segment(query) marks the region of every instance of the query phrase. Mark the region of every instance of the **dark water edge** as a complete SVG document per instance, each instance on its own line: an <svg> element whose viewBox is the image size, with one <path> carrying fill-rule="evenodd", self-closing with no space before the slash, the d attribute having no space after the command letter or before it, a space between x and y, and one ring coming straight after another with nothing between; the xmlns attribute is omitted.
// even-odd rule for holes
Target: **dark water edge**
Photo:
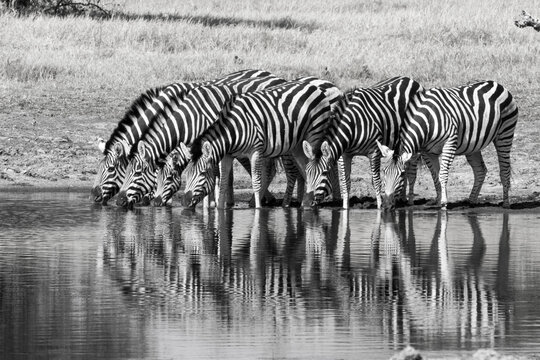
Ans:
<svg viewBox="0 0 540 360"><path fill-rule="evenodd" d="M447 211L476 211L499 212L503 213L513 210L525 210L540 211L540 193L534 191L530 194L511 197L511 202L510 209L506 209L502 207L502 203L497 196L489 196L475 204L471 204L466 200L450 201L447 206ZM0 186L0 194L43 193L58 193L87 195L90 200L91 184L79 184L73 185L54 185L46 186L29 184L25 185L17 184L5 186ZM435 206L430 204L431 199L427 198L416 198L413 205L408 205L404 203L398 203L395 210L431 210L436 211L440 209ZM376 209L376 198L369 196L352 196L349 202L351 209ZM235 189L235 197L236 203L235 208L248 208L250 199L252 194L250 189L242 188L244 189ZM320 208L341 208L341 201L328 201L317 206ZM276 201L270 204L266 204L265 207L281 207L281 200L284 194L276 191ZM173 200L173 207L181 207L179 199L183 192L178 192ZM291 207L300 207L300 203L293 198ZM109 205L114 204L115 200L114 197Z"/></svg>

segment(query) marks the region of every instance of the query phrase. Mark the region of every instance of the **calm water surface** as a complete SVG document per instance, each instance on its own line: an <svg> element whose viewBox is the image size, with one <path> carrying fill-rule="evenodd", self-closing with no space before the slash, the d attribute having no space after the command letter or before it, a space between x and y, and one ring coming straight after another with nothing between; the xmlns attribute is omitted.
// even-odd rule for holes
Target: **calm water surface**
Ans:
<svg viewBox="0 0 540 360"><path fill-rule="evenodd" d="M185 212L180 208L142 208L132 211L92 205L85 194L38 193L30 194L0 193L0 359L21 357L202 359L245 358L386 359L409 343L428 356L468 354L485 347L508 353L540 354L540 215L533 213L471 213L427 211L397 212L394 216L361 210L352 211L281 209Z"/></svg>

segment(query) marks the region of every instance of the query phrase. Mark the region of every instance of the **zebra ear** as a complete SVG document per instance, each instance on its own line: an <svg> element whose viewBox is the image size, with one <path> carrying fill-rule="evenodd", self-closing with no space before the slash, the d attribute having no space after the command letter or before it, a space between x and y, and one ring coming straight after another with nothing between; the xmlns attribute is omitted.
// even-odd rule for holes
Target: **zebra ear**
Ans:
<svg viewBox="0 0 540 360"><path fill-rule="evenodd" d="M123 156L124 150L124 149L121 143L115 143L115 144L113 149L118 157Z"/></svg>
<svg viewBox="0 0 540 360"><path fill-rule="evenodd" d="M102 153L105 153L105 147L106 143L102 138L98 138L98 143L97 143L99 151Z"/></svg>
<svg viewBox="0 0 540 360"><path fill-rule="evenodd" d="M322 155L325 157L329 157L330 155L330 149L329 145L327 141L324 141L321 146Z"/></svg>
<svg viewBox="0 0 540 360"><path fill-rule="evenodd" d="M139 142L137 146L138 153L140 154L143 159L148 160L150 157L150 152L147 145L143 142Z"/></svg>
<svg viewBox="0 0 540 360"><path fill-rule="evenodd" d="M388 146L383 145L378 141L380 140L376 140L378 146L380 150L383 157L386 158L390 158L393 156L394 152L394 151L387 147Z"/></svg>
<svg viewBox="0 0 540 360"><path fill-rule="evenodd" d="M185 144L181 142L179 145L179 150L180 148L181 154L182 152L187 159L191 159L191 152Z"/></svg>
<svg viewBox="0 0 540 360"><path fill-rule="evenodd" d="M204 142L202 146L202 153L205 158L209 158L211 155L212 148L209 142Z"/></svg>
<svg viewBox="0 0 540 360"><path fill-rule="evenodd" d="M401 158L403 162L404 163L405 163L411 159L412 155L412 153L403 153L401 156Z"/></svg>
<svg viewBox="0 0 540 360"><path fill-rule="evenodd" d="M313 149L309 142L306 140L304 140L302 144L303 148L305 154L308 159L313 160L315 157L313 153Z"/></svg>

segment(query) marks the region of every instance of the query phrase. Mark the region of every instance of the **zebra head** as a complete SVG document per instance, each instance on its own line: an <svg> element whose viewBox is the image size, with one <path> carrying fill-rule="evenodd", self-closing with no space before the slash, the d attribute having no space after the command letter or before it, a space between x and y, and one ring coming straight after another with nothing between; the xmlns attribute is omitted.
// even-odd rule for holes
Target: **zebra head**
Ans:
<svg viewBox="0 0 540 360"><path fill-rule="evenodd" d="M404 153L400 155L394 154L394 151L383 145L377 140L377 144L381 152L382 157L381 162L381 171L382 169L381 183L383 192L382 197L382 206L384 210L393 209L395 206L396 194L400 195L405 185L405 175L407 163L412 157L412 153Z"/></svg>
<svg viewBox="0 0 540 360"><path fill-rule="evenodd" d="M117 194L119 190L123 180L128 162L125 149L121 142L117 142L108 150L106 149L104 140L100 138L98 145L100 151L106 156L99 162L97 174L91 191L94 198L94 202L107 205L108 200Z"/></svg>
<svg viewBox="0 0 540 360"><path fill-rule="evenodd" d="M155 185L156 173L158 169L158 165L156 161L152 161L151 151L147 144L139 141L137 152L133 154L133 156L126 169L126 177L117 199L117 205L126 208L132 209L135 203L139 203L145 195L150 194Z"/></svg>
<svg viewBox="0 0 540 360"><path fill-rule="evenodd" d="M308 162L305 169L306 175L306 196L305 203L314 206L320 203L328 196L332 194L332 187L329 177L329 173L332 169L334 165L334 161L327 141L323 141L320 151L316 152L308 141L303 141L303 150L308 159Z"/></svg>
<svg viewBox="0 0 540 360"><path fill-rule="evenodd" d="M163 167L157 172L156 183L156 190L154 200L154 206L164 206L172 201L172 196L180 189L181 183L181 176L191 157L189 150L184 143L180 143L180 145L169 154Z"/></svg>
<svg viewBox="0 0 540 360"><path fill-rule="evenodd" d="M192 146L191 154L193 155L192 162L187 166L185 171L186 175L186 184L184 198L184 206L192 208L213 190L215 185L215 176L217 164L212 155L212 146L209 142L205 141L200 148L200 155L198 152L198 146Z"/></svg>

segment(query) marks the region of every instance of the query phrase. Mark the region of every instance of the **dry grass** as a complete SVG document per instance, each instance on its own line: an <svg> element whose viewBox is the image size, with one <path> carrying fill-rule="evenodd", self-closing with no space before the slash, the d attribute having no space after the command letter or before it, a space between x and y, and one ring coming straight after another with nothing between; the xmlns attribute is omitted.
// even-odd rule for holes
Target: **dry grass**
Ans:
<svg viewBox="0 0 540 360"><path fill-rule="evenodd" d="M106 138L131 101L146 88L178 81L188 81L213 78L242 68L263 68L287 78L310 74L332 80L340 87L365 86L395 75L409 75L427 87L458 85L480 79L493 79L509 87L520 107L521 117L516 134L514 160L514 187L540 187L536 147L538 135L540 41L534 29L517 29L512 22L523 9L532 11L538 8L535 1L457 1L435 2L425 0L391 1L261 1L155 1L126 0L108 4L118 13L110 20L83 18L17 17L7 13L0 15L0 97L3 107L0 111L0 167L16 167L19 172L25 171L23 154L21 159L7 151L6 139L22 136L32 139L34 130L53 138L67 134L85 149L98 136ZM73 178L80 179L81 168L92 168L99 157L89 149L71 171L77 173ZM30 169L43 176L62 158L55 155L55 148L45 148L49 163ZM497 181L497 167L494 151L487 151L486 158L491 175ZM458 162L455 170L470 174L465 165ZM361 164L360 176L367 167ZM74 175L67 170L62 176Z"/></svg>

